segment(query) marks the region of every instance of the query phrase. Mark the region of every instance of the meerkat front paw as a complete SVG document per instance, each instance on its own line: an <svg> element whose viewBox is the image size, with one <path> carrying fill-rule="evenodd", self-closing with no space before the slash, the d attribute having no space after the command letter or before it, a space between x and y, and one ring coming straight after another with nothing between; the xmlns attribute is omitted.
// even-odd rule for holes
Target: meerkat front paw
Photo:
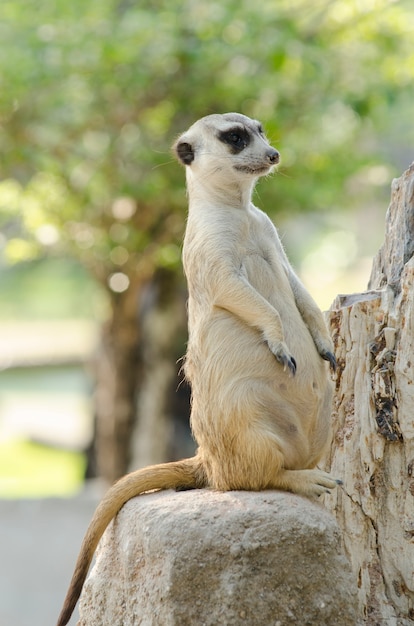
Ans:
<svg viewBox="0 0 414 626"><path fill-rule="evenodd" d="M297 367L296 361L293 356L290 355L287 347L284 342L280 342L274 343L268 340L265 340L270 350L273 354L278 362L283 366L284 371L288 370L291 376L295 376Z"/></svg>
<svg viewBox="0 0 414 626"><path fill-rule="evenodd" d="M332 342L330 340L320 336L314 338L315 345L321 358L329 362L331 371L335 373L337 366L336 359L333 350L334 350Z"/></svg>
<svg viewBox="0 0 414 626"><path fill-rule="evenodd" d="M320 350L320 355L324 360L329 361L331 371L334 373L336 372L337 364L336 358L332 351L326 350L322 350L321 352Z"/></svg>

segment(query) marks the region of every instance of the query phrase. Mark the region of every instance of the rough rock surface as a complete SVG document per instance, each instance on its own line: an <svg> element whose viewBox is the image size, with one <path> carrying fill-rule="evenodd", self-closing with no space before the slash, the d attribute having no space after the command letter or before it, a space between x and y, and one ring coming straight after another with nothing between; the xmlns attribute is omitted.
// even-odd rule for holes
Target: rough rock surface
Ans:
<svg viewBox="0 0 414 626"><path fill-rule="evenodd" d="M186 492L157 492L138 497L128 502L108 529L101 543L96 563L85 585L80 608L81 617L78 626L215 626L219 625L280 626L296 625L311 626L351 626L355 624L356 586L351 580L350 568L340 548L340 534L334 518L319 504L291 494L273 491L265 492L232 492L220 493L203 490Z"/></svg>
<svg viewBox="0 0 414 626"><path fill-rule="evenodd" d="M393 182L391 203L387 213L385 242L374 261L368 292L338 297L329 314L328 319L334 339L338 365L333 415L334 436L327 468L344 480L344 487L326 498L326 504L334 513L343 533L345 551L350 560L355 580L358 584L359 612L368 626L407 626L414 623L414 335L414 163L401 177Z"/></svg>

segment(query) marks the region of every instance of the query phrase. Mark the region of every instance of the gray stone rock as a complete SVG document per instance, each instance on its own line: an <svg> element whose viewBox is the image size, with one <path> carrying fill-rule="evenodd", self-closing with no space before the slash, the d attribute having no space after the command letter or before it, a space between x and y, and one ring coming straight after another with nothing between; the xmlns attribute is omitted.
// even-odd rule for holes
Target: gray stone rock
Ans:
<svg viewBox="0 0 414 626"><path fill-rule="evenodd" d="M108 529L101 543L96 563L85 585L81 601L79 626L211 626L219 625L284 626L288 625L315 626L331 625L340 626L356 624L355 608L356 598L348 564L341 550L339 531L333 516L318 504L292 494L273 491L265 492L216 492L197 490L177 493L169 491L148 494L129 501Z"/></svg>

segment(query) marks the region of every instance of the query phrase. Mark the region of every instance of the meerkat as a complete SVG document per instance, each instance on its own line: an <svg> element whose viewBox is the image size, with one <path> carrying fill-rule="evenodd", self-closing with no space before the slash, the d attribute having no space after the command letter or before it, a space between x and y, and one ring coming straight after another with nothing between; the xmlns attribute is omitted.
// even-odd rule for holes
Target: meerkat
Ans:
<svg viewBox="0 0 414 626"><path fill-rule="evenodd" d="M333 371L336 366L332 342L319 309L294 272L283 249L276 228L266 214L252 204L252 193L258 178L271 172L279 161L279 152L270 145L259 122L237 113L210 115L199 120L175 142L173 150L186 169L189 209L182 256L188 287L188 319L189 337L184 369L192 391L191 425L198 448L195 456L185 460L148 467L126 475L111 487L97 509L86 533L57 626L66 626L78 599L97 545L108 524L129 499L150 490L208 488L222 491L280 489L311 497L327 492L341 482L315 467L329 444L332 391L328 363Z"/></svg>

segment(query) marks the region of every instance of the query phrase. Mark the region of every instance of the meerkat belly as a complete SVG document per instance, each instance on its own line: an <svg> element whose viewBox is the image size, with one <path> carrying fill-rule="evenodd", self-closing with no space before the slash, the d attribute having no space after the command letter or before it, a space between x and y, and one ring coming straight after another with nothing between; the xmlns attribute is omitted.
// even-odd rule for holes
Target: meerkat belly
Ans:
<svg viewBox="0 0 414 626"><path fill-rule="evenodd" d="M189 299L190 334L185 367L186 375L191 384L193 401L191 424L197 442L212 457L221 450L228 437L232 440L234 432L250 432L250 437L272 441L284 450L286 467L292 469L302 467L313 460L313 449L322 447L314 443L319 437L319 430L324 430L328 414L324 407L326 403L327 387L326 366L317 351L312 337L298 310L285 268L277 259L272 260L259 253L250 253L244 257L239 270L244 279L275 309L275 324L279 315L282 323L284 340L297 364L296 375L292 376L275 357L265 340L261 328L250 324L229 309L215 305L200 283L190 293L196 296Z"/></svg>
<svg viewBox="0 0 414 626"><path fill-rule="evenodd" d="M207 402L211 393L216 394L227 385L234 386L239 381L243 385L243 381L256 379L275 388L288 399L292 397L292 392L297 397L305 396L308 408L312 403L310 395L318 402L319 379L325 377L322 361L317 353L313 340L297 309L289 284L285 276L277 276L265 260L254 259L254 271L250 271L249 262L243 266L242 271L252 285L279 313L284 329L286 342L297 363L298 369L294 379L285 372L269 349L261 333L258 329L248 325L234 314L225 309L213 306L209 308L204 305L200 308L194 302L195 310L193 317L198 322L191 330L187 353L186 374L191 383L196 396L199 389L203 391ZM189 308L192 309L194 303L189 302Z"/></svg>
<svg viewBox="0 0 414 626"><path fill-rule="evenodd" d="M197 335L194 342L190 341L187 354L186 373L191 382L193 398L192 428L197 441L213 458L222 448L224 440L235 432L250 432L250 437L269 438L285 449L286 467L295 468L300 466L303 458L310 458L311 433L323 402L324 390L322 366L315 368L315 364L306 354L314 354L313 342L309 343L306 328L301 332L303 339L301 348L291 352L297 355L298 369L294 377L279 364L257 329L251 327L224 309L215 309L197 330ZM303 353L303 343L308 344Z"/></svg>

